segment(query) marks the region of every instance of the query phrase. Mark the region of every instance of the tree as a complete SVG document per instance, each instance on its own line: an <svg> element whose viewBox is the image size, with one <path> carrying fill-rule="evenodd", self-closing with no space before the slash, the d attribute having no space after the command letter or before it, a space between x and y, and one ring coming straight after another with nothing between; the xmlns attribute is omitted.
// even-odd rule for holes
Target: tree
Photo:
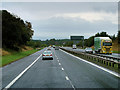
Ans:
<svg viewBox="0 0 120 90"><path fill-rule="evenodd" d="M95 37L110 37L106 32L103 32L95 34Z"/></svg>
<svg viewBox="0 0 120 90"><path fill-rule="evenodd" d="M66 46L72 46L73 45L73 41L68 41L63 45Z"/></svg>
<svg viewBox="0 0 120 90"><path fill-rule="evenodd" d="M2 10L2 38L3 44L2 42L3 47L12 48L10 49L15 49L21 45L24 45L28 42L26 41L30 41L31 38L34 32L33 32L31 23L29 22L24 22L22 19L15 15L10 14L10 13L5 10Z"/></svg>
<svg viewBox="0 0 120 90"><path fill-rule="evenodd" d="M49 40L49 45L55 45L56 40L54 38L52 39Z"/></svg>
<svg viewBox="0 0 120 90"><path fill-rule="evenodd" d="M90 47L94 45L94 36L92 36L88 38L85 43L86 46Z"/></svg>
<svg viewBox="0 0 120 90"><path fill-rule="evenodd" d="M117 36L118 39L118 43L120 43L120 31L119 29Z"/></svg>
<svg viewBox="0 0 120 90"><path fill-rule="evenodd" d="M115 33L112 37L111 35L111 38L113 41L116 40Z"/></svg>

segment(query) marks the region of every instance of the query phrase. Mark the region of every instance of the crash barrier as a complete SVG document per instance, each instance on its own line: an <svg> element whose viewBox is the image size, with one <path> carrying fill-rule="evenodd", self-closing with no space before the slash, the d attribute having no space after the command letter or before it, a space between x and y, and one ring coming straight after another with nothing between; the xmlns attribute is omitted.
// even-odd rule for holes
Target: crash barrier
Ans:
<svg viewBox="0 0 120 90"><path fill-rule="evenodd" d="M107 66L118 68L119 71L120 69L120 61L118 58L118 60L112 57L108 58L107 56L103 56L95 54L91 54L83 52L77 52L70 50L65 49L63 48L59 48L61 49L72 54L79 56L81 58L88 60L92 60L94 62L98 62ZM115 59L115 60L114 61L114 59Z"/></svg>

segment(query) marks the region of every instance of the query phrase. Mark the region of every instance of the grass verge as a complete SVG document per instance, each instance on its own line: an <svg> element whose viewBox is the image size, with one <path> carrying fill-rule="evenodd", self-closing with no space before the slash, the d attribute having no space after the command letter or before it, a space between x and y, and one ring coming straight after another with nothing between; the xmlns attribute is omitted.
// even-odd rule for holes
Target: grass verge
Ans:
<svg viewBox="0 0 120 90"><path fill-rule="evenodd" d="M3 58L0 60L1 64L0 67L4 66L9 64L22 58L34 53L40 50L33 49L33 50L24 51L20 52L15 52L9 55L4 56L0 56L0 58Z"/></svg>
<svg viewBox="0 0 120 90"><path fill-rule="evenodd" d="M113 51L113 53L116 53L120 54L120 51Z"/></svg>

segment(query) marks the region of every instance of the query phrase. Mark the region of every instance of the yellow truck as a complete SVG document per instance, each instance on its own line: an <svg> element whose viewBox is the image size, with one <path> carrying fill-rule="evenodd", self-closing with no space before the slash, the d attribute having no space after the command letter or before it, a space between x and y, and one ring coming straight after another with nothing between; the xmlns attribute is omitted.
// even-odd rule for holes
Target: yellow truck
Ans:
<svg viewBox="0 0 120 90"><path fill-rule="evenodd" d="M95 37L94 40L94 51L97 53L108 54L112 54L112 40L108 37Z"/></svg>

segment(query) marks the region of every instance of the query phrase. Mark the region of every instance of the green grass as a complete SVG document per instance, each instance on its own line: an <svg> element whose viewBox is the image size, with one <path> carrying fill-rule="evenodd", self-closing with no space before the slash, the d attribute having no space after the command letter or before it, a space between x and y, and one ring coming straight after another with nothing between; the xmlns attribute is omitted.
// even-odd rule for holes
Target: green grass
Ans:
<svg viewBox="0 0 120 90"><path fill-rule="evenodd" d="M113 53L120 53L120 51L113 51Z"/></svg>
<svg viewBox="0 0 120 90"><path fill-rule="evenodd" d="M29 50L29 51L23 51L23 52L13 52L12 54L9 55L6 55L6 56L2 56L2 59L0 59L0 62L2 62L2 65L0 65L0 68L1 66L4 66L11 63L17 60L18 60L26 56L30 55L30 54L35 53L36 51L39 51L35 49L32 50ZM1 61L1 60L3 60ZM1 58L1 57L0 58Z"/></svg>

